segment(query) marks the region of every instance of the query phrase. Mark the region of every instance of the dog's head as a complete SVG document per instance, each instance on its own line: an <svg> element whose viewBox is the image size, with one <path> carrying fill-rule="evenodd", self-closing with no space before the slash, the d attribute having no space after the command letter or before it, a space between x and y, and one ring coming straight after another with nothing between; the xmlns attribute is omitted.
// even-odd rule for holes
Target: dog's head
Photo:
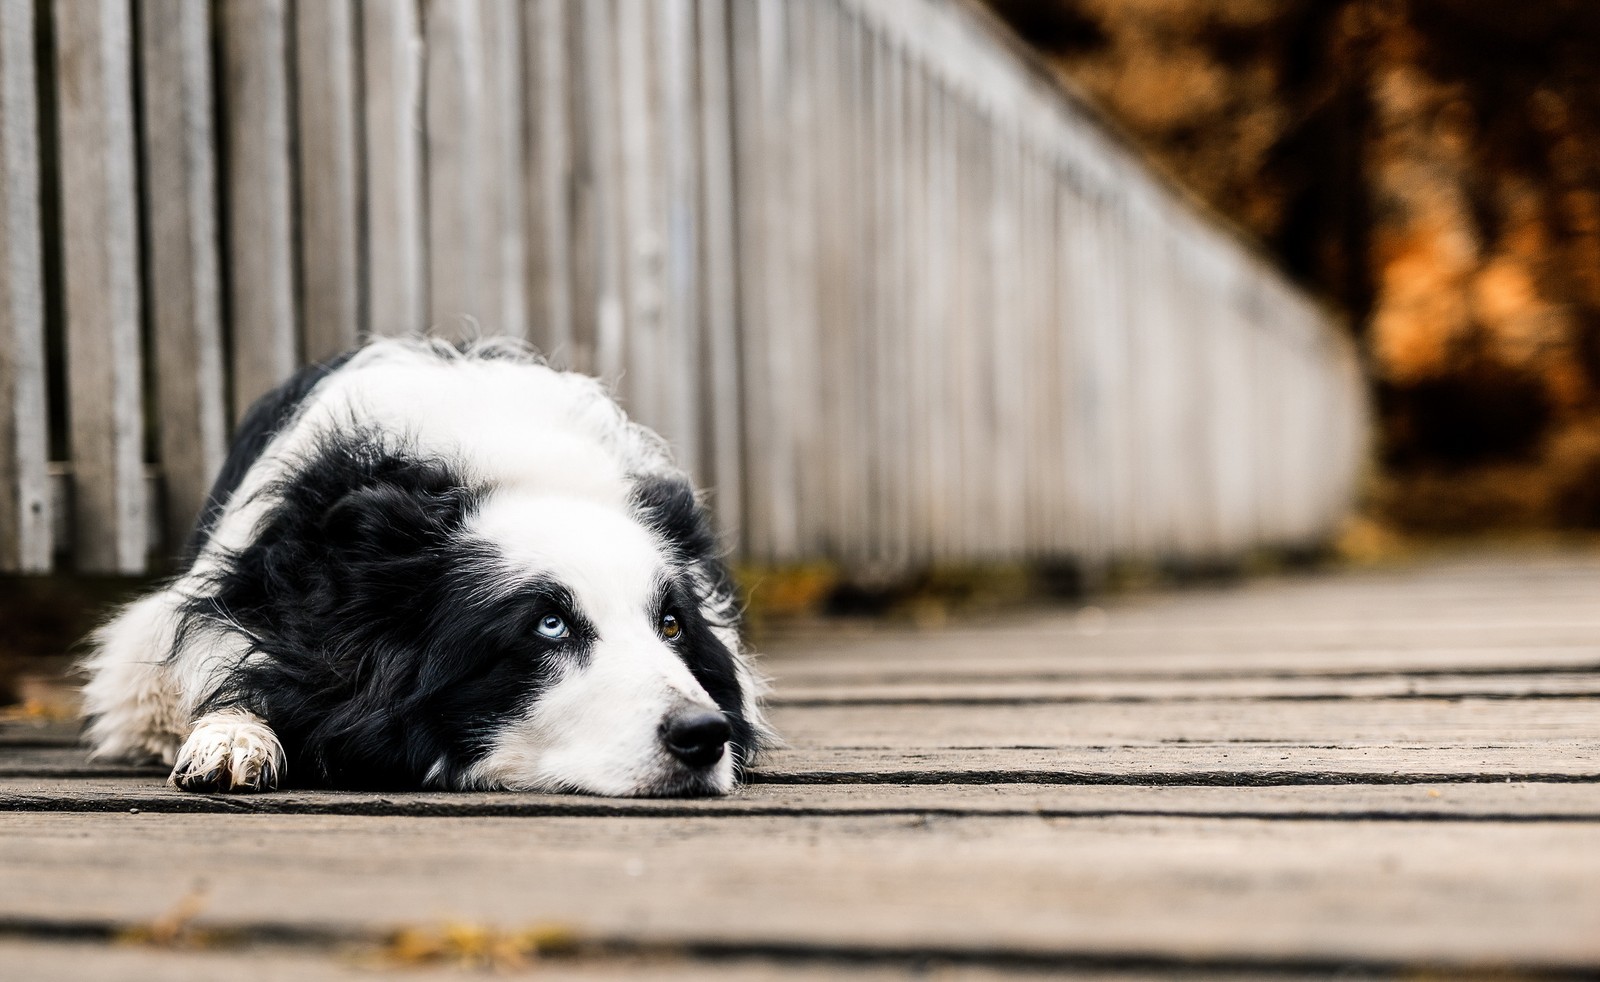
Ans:
<svg viewBox="0 0 1600 982"><path fill-rule="evenodd" d="M491 495L468 523L470 532L491 555L485 583L487 619L516 624L513 662L525 697L488 738L487 752L462 774L469 786L563 788L610 794L722 793L730 789L755 737L737 655L726 583L686 553L670 522L695 508L687 484L653 481L640 487L631 514L581 499L519 494Z"/></svg>
<svg viewBox="0 0 1600 982"><path fill-rule="evenodd" d="M740 649L732 591L703 512L686 480L674 474L629 478L612 501L519 488L476 487L442 464L336 445L295 476L250 546L232 558L205 607L251 635L253 649L215 699L248 705L272 724L290 756L290 769L333 785L535 789L622 795L709 794L729 791L760 740L757 680Z"/></svg>

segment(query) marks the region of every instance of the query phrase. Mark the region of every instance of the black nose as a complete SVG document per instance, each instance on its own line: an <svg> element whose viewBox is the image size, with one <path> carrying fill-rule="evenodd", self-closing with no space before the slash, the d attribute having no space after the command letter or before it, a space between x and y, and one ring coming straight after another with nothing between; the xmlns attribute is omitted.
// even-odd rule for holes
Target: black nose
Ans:
<svg viewBox="0 0 1600 982"><path fill-rule="evenodd" d="M721 757L731 734L731 728L721 712L694 710L677 715L664 722L661 731L662 739L668 750L683 763L693 767L705 767L716 763Z"/></svg>

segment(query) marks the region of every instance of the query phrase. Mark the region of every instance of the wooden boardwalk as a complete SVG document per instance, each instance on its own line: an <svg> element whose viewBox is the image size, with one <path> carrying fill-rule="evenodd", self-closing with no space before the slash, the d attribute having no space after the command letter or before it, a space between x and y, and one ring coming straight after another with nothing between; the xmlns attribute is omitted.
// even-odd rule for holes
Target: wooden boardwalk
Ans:
<svg viewBox="0 0 1600 982"><path fill-rule="evenodd" d="M778 679L775 719L789 740L735 797L700 801L623 801L538 795L281 793L250 798L185 795L164 788L159 774L87 765L58 730L13 723L0 737L0 962L5 978L364 978L393 960L423 963L405 978L456 977L455 952L507 970L538 944L574 952L533 967L545 978L995 978L1069 971L1082 978L1587 977L1600 973L1600 557L1486 560L1110 599L1100 608L1046 611L931 630L837 626L790 635L769 645L768 666Z"/></svg>

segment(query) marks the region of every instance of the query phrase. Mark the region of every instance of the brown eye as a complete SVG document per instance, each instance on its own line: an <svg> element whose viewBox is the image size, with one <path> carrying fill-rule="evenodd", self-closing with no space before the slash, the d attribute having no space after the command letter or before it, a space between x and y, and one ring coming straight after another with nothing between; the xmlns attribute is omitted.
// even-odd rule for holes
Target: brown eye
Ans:
<svg viewBox="0 0 1600 982"><path fill-rule="evenodd" d="M662 615L658 628L662 636L668 640L676 640L682 633L681 621L674 615L669 613Z"/></svg>

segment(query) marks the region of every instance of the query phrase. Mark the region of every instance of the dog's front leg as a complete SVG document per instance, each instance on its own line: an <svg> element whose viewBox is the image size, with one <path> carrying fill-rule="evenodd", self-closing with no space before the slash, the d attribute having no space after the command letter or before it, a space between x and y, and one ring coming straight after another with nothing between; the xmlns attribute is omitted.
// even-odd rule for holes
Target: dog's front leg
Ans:
<svg viewBox="0 0 1600 982"><path fill-rule="evenodd" d="M285 756L281 743L267 723L256 715L240 709L226 709L206 714L198 720L179 751L169 783L181 789L200 792L253 792L276 789L284 772Z"/></svg>

